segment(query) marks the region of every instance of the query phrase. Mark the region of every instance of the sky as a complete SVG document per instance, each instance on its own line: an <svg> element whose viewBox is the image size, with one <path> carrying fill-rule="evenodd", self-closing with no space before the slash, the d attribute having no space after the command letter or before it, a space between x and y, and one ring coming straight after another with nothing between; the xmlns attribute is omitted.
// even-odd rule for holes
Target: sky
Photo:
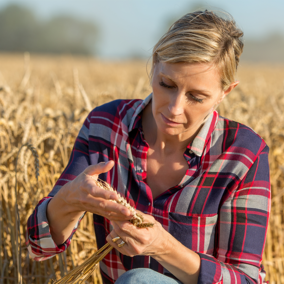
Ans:
<svg viewBox="0 0 284 284"><path fill-rule="evenodd" d="M67 14L86 19L92 21L98 25L100 32L98 47L98 52L101 57L112 58L119 58L126 57L130 55L139 55L150 57L151 50L160 37L165 32L165 28L172 19L176 19L188 12L192 5L201 4L205 4L209 9L218 10L224 10L232 15L240 28L244 31L245 38L251 38L258 39L266 36L272 33L279 33L284 36L284 0L240 0L236 1L226 0L213 0L201 1L179 0L82 0L78 1L70 0L50 0L46 1L32 0L0 0L0 9L10 3L18 3L30 7L37 15L43 19L47 19L57 14Z"/></svg>

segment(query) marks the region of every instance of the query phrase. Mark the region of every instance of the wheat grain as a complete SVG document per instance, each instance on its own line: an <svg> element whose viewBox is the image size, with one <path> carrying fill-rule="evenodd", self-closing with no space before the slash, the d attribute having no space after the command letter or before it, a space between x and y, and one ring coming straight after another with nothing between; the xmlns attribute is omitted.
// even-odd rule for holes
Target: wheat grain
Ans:
<svg viewBox="0 0 284 284"><path fill-rule="evenodd" d="M5 102L1 96L0 97L0 104L1 104L4 109L6 106Z"/></svg>
<svg viewBox="0 0 284 284"><path fill-rule="evenodd" d="M58 99L61 99L63 95L61 86L60 86L59 82L55 79L55 75L53 73L52 75L52 79L55 87L56 93L58 97Z"/></svg>
<svg viewBox="0 0 284 284"><path fill-rule="evenodd" d="M122 197L118 192L118 200L113 200L113 202L115 202L124 206L128 209L130 210L133 215L132 219L130 221L132 224L138 227L143 228L147 227L151 227L155 224L151 223L143 223L144 220L142 215L136 213L135 208L130 205L124 197ZM114 192L115 191L108 183L104 181L99 179L95 179L91 176L88 177L90 177L94 180L97 186L105 190Z"/></svg>
<svg viewBox="0 0 284 284"><path fill-rule="evenodd" d="M13 114L11 113L17 109L17 106L16 105L12 105L9 107L8 108L5 112L4 117L7 122L10 118L10 115Z"/></svg>
<svg viewBox="0 0 284 284"><path fill-rule="evenodd" d="M90 112L92 109L92 107L89 99L88 96L83 87L80 83L79 85L79 89L83 98L83 99L85 103L85 107L88 112Z"/></svg>
<svg viewBox="0 0 284 284"><path fill-rule="evenodd" d="M33 118L34 117L30 116L27 121L24 128L24 132L22 140L22 144L25 144L27 141L31 126L32 126Z"/></svg>
<svg viewBox="0 0 284 284"><path fill-rule="evenodd" d="M18 152L18 148L14 148L12 151L0 159L0 164L2 164L6 162L6 161L12 157Z"/></svg>
<svg viewBox="0 0 284 284"><path fill-rule="evenodd" d="M30 145L29 143L25 144L28 146L27 147L32 151L27 154L27 155L24 162L24 171L25 181L28 182L28 168L29 160L32 154L33 154L33 156L37 155L36 148L41 143L47 139L53 136L54 135L50 132L47 133L43 134L41 137L40 136L36 142L37 143L32 144L34 148L34 150L27 145ZM38 167L38 155L36 161ZM37 166L36 169L37 176L38 178Z"/></svg>

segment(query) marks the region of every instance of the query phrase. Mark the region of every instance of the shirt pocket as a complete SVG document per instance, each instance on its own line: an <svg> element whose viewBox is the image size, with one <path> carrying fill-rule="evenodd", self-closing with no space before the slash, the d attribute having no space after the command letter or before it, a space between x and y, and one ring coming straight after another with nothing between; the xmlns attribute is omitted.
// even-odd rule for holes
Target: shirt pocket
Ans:
<svg viewBox="0 0 284 284"><path fill-rule="evenodd" d="M196 215L189 216L176 213L169 212L169 231L171 235L172 235L185 246L190 249L196 252L204 253L213 255L214 250L215 238L215 231L218 218L218 214L212 216Z"/></svg>

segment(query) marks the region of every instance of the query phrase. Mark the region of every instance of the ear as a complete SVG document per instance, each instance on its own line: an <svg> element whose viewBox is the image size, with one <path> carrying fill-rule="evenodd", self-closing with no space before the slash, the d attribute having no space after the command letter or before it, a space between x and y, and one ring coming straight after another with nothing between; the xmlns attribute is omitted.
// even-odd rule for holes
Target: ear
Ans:
<svg viewBox="0 0 284 284"><path fill-rule="evenodd" d="M236 81L232 83L231 84L226 90L224 90L222 95L219 100L218 100L216 104L219 105L226 96L239 84L239 81Z"/></svg>
<svg viewBox="0 0 284 284"><path fill-rule="evenodd" d="M223 98L224 97L230 93L239 83L239 81L236 81L232 83L231 84L224 92Z"/></svg>

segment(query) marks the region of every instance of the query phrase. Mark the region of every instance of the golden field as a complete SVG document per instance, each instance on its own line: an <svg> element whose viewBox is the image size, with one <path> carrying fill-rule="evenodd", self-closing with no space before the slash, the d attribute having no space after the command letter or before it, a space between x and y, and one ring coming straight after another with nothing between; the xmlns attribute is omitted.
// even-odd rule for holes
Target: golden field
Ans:
<svg viewBox="0 0 284 284"><path fill-rule="evenodd" d="M0 224L0 283L17 283L16 278L22 275L24 283L48 283L52 279L58 278L90 256L96 250L96 241L93 233L92 216L88 214L82 221L67 252L43 262L34 262L29 259L25 245L26 222L28 217L39 200L48 194L67 163L76 136L88 112L96 106L117 98L145 98L151 91L147 74L146 61L107 62L94 59L66 56L58 57L0 54ZM284 66L247 65L242 63L237 74L241 84L222 103L219 108L220 114L249 126L262 136L270 147L270 162L272 191L271 216L263 262L270 284L284 283L284 82ZM35 161L32 152L27 147L23 147L19 154L19 149L27 142L32 144L37 150L39 158L39 175L37 183ZM99 271L96 271L88 283L100 283ZM17 195L15 191L15 164L17 158L17 165ZM18 225L20 229L20 245L17 245ZM18 205L19 219L16 213L16 203ZM21 247L21 256L19 260L19 247Z"/></svg>

